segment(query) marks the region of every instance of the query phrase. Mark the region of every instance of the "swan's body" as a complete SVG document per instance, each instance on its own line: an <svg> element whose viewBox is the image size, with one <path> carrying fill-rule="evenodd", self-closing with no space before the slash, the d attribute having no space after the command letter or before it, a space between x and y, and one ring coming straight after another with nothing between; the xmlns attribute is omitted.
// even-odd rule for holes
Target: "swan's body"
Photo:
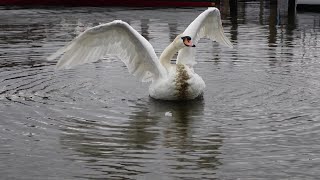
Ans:
<svg viewBox="0 0 320 180"><path fill-rule="evenodd" d="M169 100L181 100L194 99L203 94L205 84L201 77L193 71L193 67L196 63L195 58L195 50L193 43L198 42L200 38L205 37L209 38L227 46L232 47L231 43L225 36L222 28L219 9L214 8L210 8L198 16L187 28L182 34L177 36L173 42L166 48L158 59L151 44L142 36L128 24L122 21L118 20L91 28L82 33L67 45L59 50L48 58L50 60L54 59L63 54L57 64L57 68L69 68L81 64L96 61L108 54L117 55L126 65L130 73L134 75L144 82L152 81L149 90L150 96L156 99ZM178 51L177 64L170 64L172 58Z"/></svg>
<svg viewBox="0 0 320 180"><path fill-rule="evenodd" d="M182 64L172 65L168 70L168 74L167 77L159 80L152 83L149 88L149 92L150 96L156 99L169 100L181 100L194 99L202 95L205 87L205 84L201 77L197 74L191 68L186 65Z"/></svg>

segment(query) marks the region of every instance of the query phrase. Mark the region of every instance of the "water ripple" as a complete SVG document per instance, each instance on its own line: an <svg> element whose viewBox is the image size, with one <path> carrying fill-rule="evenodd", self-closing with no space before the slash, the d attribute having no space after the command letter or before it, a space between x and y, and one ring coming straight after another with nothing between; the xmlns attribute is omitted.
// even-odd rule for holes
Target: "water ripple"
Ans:
<svg viewBox="0 0 320 180"><path fill-rule="evenodd" d="M320 176L318 168L320 164L319 151L320 116L318 111L320 87L318 81L320 77L319 68L319 16L314 13L298 13L292 23L285 17L279 20L269 3L261 2L240 2L238 17L229 17L228 8L221 8L225 32L234 45L234 49L229 49L207 40L201 40L197 46L197 64L194 69L204 78L207 86L203 99L187 102L175 103L156 101L148 97L148 84L142 84L128 73L126 67L116 57L107 57L96 63L81 66L68 70L56 70L54 66L56 62L49 62L44 59L88 27L116 19L121 19L128 22L152 43L157 54L199 14L205 8L189 9L89 8L33 9L9 8L1 7L0 16L0 107L0 140L1 144L0 157L0 174L6 179L111 179L315 179Z"/></svg>

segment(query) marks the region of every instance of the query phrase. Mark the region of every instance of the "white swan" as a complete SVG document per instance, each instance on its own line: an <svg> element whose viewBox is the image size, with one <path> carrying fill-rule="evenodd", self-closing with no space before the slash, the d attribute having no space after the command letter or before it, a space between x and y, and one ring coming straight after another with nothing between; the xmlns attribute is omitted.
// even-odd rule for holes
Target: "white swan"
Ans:
<svg viewBox="0 0 320 180"><path fill-rule="evenodd" d="M210 7L199 15L186 29L182 34L178 35L172 43L166 48L158 59L151 44L127 23L120 20L116 20L112 22L96 26L85 31L68 44L49 57L48 60L52 60L62 55L57 64L57 68L69 68L73 66L96 61L108 54L116 55L125 63L130 73L134 75L144 82L152 81L149 90L150 96L156 99L169 100L183 100L194 99L202 95L205 87L205 83L199 75L194 72L193 67L196 63L195 58L195 47L194 43L198 42L200 38L206 37L232 48L232 44L224 34L221 21L220 13L217 8ZM173 55L178 52L176 64L170 64Z"/></svg>

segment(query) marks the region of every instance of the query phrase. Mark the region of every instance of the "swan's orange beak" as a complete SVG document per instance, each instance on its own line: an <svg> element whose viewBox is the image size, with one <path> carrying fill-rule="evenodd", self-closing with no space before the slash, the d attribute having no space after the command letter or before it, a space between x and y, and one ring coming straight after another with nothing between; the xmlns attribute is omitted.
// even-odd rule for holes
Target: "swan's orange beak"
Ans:
<svg viewBox="0 0 320 180"><path fill-rule="evenodd" d="M184 44L189 47L197 47L192 43L191 38L190 36L184 36L186 37L182 37L183 41Z"/></svg>

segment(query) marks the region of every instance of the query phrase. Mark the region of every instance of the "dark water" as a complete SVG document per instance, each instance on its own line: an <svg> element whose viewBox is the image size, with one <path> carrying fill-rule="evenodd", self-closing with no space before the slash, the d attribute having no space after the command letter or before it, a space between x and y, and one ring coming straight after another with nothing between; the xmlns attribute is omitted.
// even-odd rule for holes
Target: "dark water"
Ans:
<svg viewBox="0 0 320 180"><path fill-rule="evenodd" d="M17 9L0 9L0 179L183 179L318 179L320 175L320 82L320 17L318 13L298 12L295 17L288 17L267 2L239 3L237 15L230 16L226 6L222 6L223 22L226 33L234 45L234 49L225 48L204 39L198 45L196 72L203 77L207 85L203 100L193 101L185 103L170 103L155 101L148 97L148 84L140 83L128 73L124 64L114 57L108 57L100 62L80 66L74 69L58 71L54 69L55 62L47 62L45 58L74 37L85 28L117 19L121 19L128 22L149 40L159 55L172 39L184 29L205 8L193 9L137 9L115 8Z"/></svg>

